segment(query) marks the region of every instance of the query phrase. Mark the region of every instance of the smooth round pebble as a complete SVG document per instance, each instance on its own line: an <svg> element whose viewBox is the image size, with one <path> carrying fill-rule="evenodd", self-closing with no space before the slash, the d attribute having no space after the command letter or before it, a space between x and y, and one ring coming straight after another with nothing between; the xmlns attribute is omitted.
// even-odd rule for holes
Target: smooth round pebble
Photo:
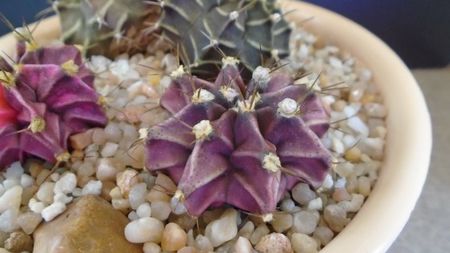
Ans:
<svg viewBox="0 0 450 253"><path fill-rule="evenodd" d="M295 213L293 219L293 228L292 226L293 231L298 233L309 234L313 233L318 224L319 218L317 215L312 212L308 211L302 211Z"/></svg>
<svg viewBox="0 0 450 253"><path fill-rule="evenodd" d="M147 203L142 203L136 210L137 215L141 218L146 217L150 217L152 212L150 204L146 202Z"/></svg>
<svg viewBox="0 0 450 253"><path fill-rule="evenodd" d="M147 193L147 185L144 183L139 183L134 185L133 185L129 193L129 200L131 208L136 209L143 203L145 202Z"/></svg>
<svg viewBox="0 0 450 253"><path fill-rule="evenodd" d="M291 253L292 249L291 244L288 238L284 235L280 233L272 233L263 237L262 237L255 247L256 250L261 253Z"/></svg>
<svg viewBox="0 0 450 253"><path fill-rule="evenodd" d="M281 233L287 230L292 227L293 223L293 218L291 214L287 213L275 213L272 221L271 224L273 228L276 232Z"/></svg>
<svg viewBox="0 0 450 253"><path fill-rule="evenodd" d="M144 243L143 249L144 253L160 253L161 251L161 249L159 245L155 243L151 242L148 242Z"/></svg>
<svg viewBox="0 0 450 253"><path fill-rule="evenodd" d="M321 226L317 227L313 234L313 237L318 239L320 241L322 245L326 245L327 244L332 240L334 235L333 231L329 228L324 226Z"/></svg>
<svg viewBox="0 0 450 253"><path fill-rule="evenodd" d="M178 225L174 223L170 223L165 226L162 237L161 245L163 250L166 251L176 251L182 248L186 245L187 241L187 235L185 231Z"/></svg>
<svg viewBox="0 0 450 253"><path fill-rule="evenodd" d="M250 242L247 238L240 236L242 237L239 237L234 246L234 252L245 253L253 253L254 251L252 246Z"/></svg>
<svg viewBox="0 0 450 253"><path fill-rule="evenodd" d="M162 221L167 220L172 210L170 204L171 203L161 201L151 202L151 209L152 211L151 216L158 219Z"/></svg>
<svg viewBox="0 0 450 253"><path fill-rule="evenodd" d="M346 217L346 212L343 208L338 205L334 204L331 204L326 207L324 211L324 218L329 227L335 232L340 232L350 221L351 220Z"/></svg>
<svg viewBox="0 0 450 253"><path fill-rule="evenodd" d="M299 233L294 233L291 238L291 242L293 250L297 253L316 253L318 252L317 248L318 248L317 242L311 237L307 235Z"/></svg>
<svg viewBox="0 0 450 253"><path fill-rule="evenodd" d="M315 192L311 190L309 185L304 183L298 183L292 190L292 196L295 201L302 205L306 205L312 200L316 198L316 194Z"/></svg>
<svg viewBox="0 0 450 253"><path fill-rule="evenodd" d="M218 219L213 221L208 224L205 230L205 234L208 238L214 247L216 247L232 239L236 236L238 231L237 226L237 216L238 214L236 210L232 209L227 209L222 216Z"/></svg>
<svg viewBox="0 0 450 253"><path fill-rule="evenodd" d="M157 243L161 242L162 234L163 236L164 224L160 220L150 217L146 217L133 221L126 225L125 230L125 236L128 241L134 243L139 243L152 242Z"/></svg>

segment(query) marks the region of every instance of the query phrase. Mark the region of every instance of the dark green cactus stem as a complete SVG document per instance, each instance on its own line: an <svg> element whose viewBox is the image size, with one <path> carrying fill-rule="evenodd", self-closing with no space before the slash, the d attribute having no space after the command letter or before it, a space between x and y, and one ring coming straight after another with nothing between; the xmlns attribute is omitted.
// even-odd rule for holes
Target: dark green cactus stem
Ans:
<svg viewBox="0 0 450 253"><path fill-rule="evenodd" d="M158 8L147 4L142 0L57 0L53 2L53 7L60 17L62 32L62 40L67 43L72 44L78 44L83 46L89 54L101 54L112 57L118 54L126 52L133 53L144 50L150 40L149 35L143 33L147 21L152 18L158 18L158 14L154 15L154 12L159 12Z"/></svg>
<svg viewBox="0 0 450 253"><path fill-rule="evenodd" d="M164 0L159 2L163 10L161 19L158 25L162 28L162 35L181 49L181 57L185 64L195 68L210 64L220 65L220 62L224 55L237 57L246 68L251 71L263 64L262 59L280 58L288 55L289 45L289 38L291 30L282 13L278 8L275 0ZM211 70L216 68L207 68Z"/></svg>

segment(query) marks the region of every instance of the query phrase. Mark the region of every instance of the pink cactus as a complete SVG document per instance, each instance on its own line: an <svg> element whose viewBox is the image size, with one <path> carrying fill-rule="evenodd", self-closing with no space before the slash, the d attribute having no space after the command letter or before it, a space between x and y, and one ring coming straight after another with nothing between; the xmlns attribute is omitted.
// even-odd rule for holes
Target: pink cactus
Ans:
<svg viewBox="0 0 450 253"><path fill-rule="evenodd" d="M222 69L214 83L199 79L184 73L182 66L172 74L173 81L161 98L161 105L174 115L171 118L149 129L146 144L146 167L152 171L161 171L169 175L179 186L174 198L184 203L190 215L198 216L209 207L229 204L249 212L264 215L272 213L280 199L299 181L307 182L313 187L320 187L331 164L332 156L319 139L329 128L329 116L321 104L320 99L303 85L296 85L288 75L271 73L268 68L258 67L253 73L253 78L246 87L237 68L237 60L225 57Z"/></svg>
<svg viewBox="0 0 450 253"><path fill-rule="evenodd" d="M66 155L68 138L72 134L80 132L92 127L105 125L107 120L102 108L98 103L99 98L93 87L94 76L85 66L82 61L80 52L75 46L53 46L41 48L31 47L24 42L18 42L18 60L11 66L2 62L0 72L1 96L0 109L0 137L2 141L0 145L0 168L3 168L15 160L22 160L29 157L36 157L52 163L62 159Z"/></svg>

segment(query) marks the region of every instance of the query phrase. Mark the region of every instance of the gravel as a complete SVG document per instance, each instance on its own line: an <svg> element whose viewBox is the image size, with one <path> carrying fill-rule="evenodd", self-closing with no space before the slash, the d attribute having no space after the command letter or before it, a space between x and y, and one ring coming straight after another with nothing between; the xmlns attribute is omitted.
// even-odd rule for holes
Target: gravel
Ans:
<svg viewBox="0 0 450 253"><path fill-rule="evenodd" d="M282 233L288 237L293 250L297 253L315 253L330 242L351 220L361 207L375 185L382 162L387 131L384 119L389 113L372 80L372 73L350 55L336 47L318 42L317 37L298 28L292 35L290 64L279 70L294 73L322 73L308 75L298 81L311 86L318 77L318 83L312 88L321 93L323 102L330 110L332 127L322 139L323 144L330 150L335 158L335 163L319 189L313 190L307 184L299 183L281 202L271 221L266 224L257 217L232 209L216 209L207 212L197 219L189 216L181 202L174 198L177 188L170 178L162 174L152 175L144 169L142 133L148 128L170 117L168 113L157 107L160 95L171 82L170 73L177 68L175 56L158 51L151 55L120 56L113 61L101 56L92 56L88 65L96 74L95 87L106 100L107 115L110 121L104 129L97 128L72 136L71 143L74 148L70 162L51 171L38 162L14 163L0 174L0 232L22 231L26 234L31 234L41 222L50 221L63 212L70 203L80 196L89 194L101 196L129 217L130 222L125 229L125 236L130 242L143 244L143 251L147 253L179 250L183 252L201 251L205 252L235 250L239 252L252 252L255 246L260 249L270 249L271 243L261 242L262 238L272 238L275 233ZM264 69L260 69L259 78L265 79ZM328 87L341 82L345 82L333 88Z"/></svg>

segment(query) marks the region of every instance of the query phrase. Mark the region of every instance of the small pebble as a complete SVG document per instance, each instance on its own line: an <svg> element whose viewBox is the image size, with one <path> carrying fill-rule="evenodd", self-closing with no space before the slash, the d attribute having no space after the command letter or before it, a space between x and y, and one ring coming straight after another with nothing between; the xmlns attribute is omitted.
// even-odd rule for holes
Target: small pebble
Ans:
<svg viewBox="0 0 450 253"><path fill-rule="evenodd" d="M237 226L237 216L238 214L236 210L232 209L227 209L221 217L217 220L213 221L207 225L205 230L205 234L208 238L214 247L216 247L232 239L236 236L238 231ZM153 207L152 210L153 212Z"/></svg>
<svg viewBox="0 0 450 253"><path fill-rule="evenodd" d="M284 235L280 233L272 233L263 237L262 237L255 247L256 250L261 253L291 253L292 249L291 244L288 238Z"/></svg>
<svg viewBox="0 0 450 253"><path fill-rule="evenodd" d="M21 164L20 162L14 162L6 169L5 176L6 179L13 179L11 178L19 179L24 173L24 169Z"/></svg>
<svg viewBox="0 0 450 253"><path fill-rule="evenodd" d="M23 190L21 186L14 186L6 191L3 195L0 196L0 213L5 211L8 209L13 209L18 210L21 204L21 201Z"/></svg>
<svg viewBox="0 0 450 253"><path fill-rule="evenodd" d="M312 200L316 198L316 194L315 192L311 190L309 185L304 183L298 183L292 190L292 196L295 201L302 205L306 205Z"/></svg>
<svg viewBox="0 0 450 253"><path fill-rule="evenodd" d="M246 238L250 239L250 238L253 233L255 229L255 226L253 222L251 221L247 221L241 229L239 230L238 235Z"/></svg>
<svg viewBox="0 0 450 253"><path fill-rule="evenodd" d="M133 221L126 225L125 230L125 236L128 241L134 243L139 243L152 242L157 243L161 242L162 234L163 236L164 224L160 221L151 217L144 217L146 218L141 218L137 220Z"/></svg>
<svg viewBox="0 0 450 253"><path fill-rule="evenodd" d="M321 226L317 227L313 234L313 237L318 239L321 243L321 245L325 246L326 245L332 240L334 235L333 231L329 228L325 226Z"/></svg>
<svg viewBox="0 0 450 253"><path fill-rule="evenodd" d="M116 176L118 172L118 169L116 168L113 160L108 158L102 158L98 160L97 167L96 176L99 180L104 181L112 181L116 179Z"/></svg>
<svg viewBox="0 0 450 253"><path fill-rule="evenodd" d="M32 234L37 227L41 222L43 217L39 214L32 212L27 212L19 215L17 219L17 223L26 234Z"/></svg>
<svg viewBox="0 0 450 253"><path fill-rule="evenodd" d="M119 143L121 139L122 135L121 128L120 130L119 126L115 123L110 122L105 128L104 131L107 139L113 143Z"/></svg>
<svg viewBox="0 0 450 253"><path fill-rule="evenodd" d="M367 177L359 177L358 180L358 192L364 196L366 197L369 196L369 195L371 191L371 183L369 178Z"/></svg>
<svg viewBox="0 0 450 253"><path fill-rule="evenodd" d="M102 182L97 180L90 180L82 189L82 195L100 195L102 192Z"/></svg>
<svg viewBox="0 0 450 253"><path fill-rule="evenodd" d="M137 174L139 173L135 170L129 169L124 171L117 174L116 179L117 186L118 186L123 196L128 196L129 192L130 191L132 186L138 183L138 179Z"/></svg>
<svg viewBox="0 0 450 253"><path fill-rule="evenodd" d="M66 208L66 206L64 203L58 202L54 202L54 203L47 207L42 210L41 214L45 221L47 221L47 222L52 220L60 214L64 212Z"/></svg>
<svg viewBox="0 0 450 253"><path fill-rule="evenodd" d="M89 130L78 134L73 135L70 137L71 147L78 150L82 150L88 146L90 143L91 145L92 137L92 131Z"/></svg>
<svg viewBox="0 0 450 253"><path fill-rule="evenodd" d="M293 222L293 226L292 228L294 232L306 234L312 234L317 226L319 221L319 217L317 215L310 211L301 211L294 214Z"/></svg>
<svg viewBox="0 0 450 253"><path fill-rule="evenodd" d="M113 198L111 202L114 209L121 210L125 210L129 208L130 206L128 199L115 199Z"/></svg>
<svg viewBox="0 0 450 253"><path fill-rule="evenodd" d="M140 218L135 211L131 211L128 215L128 219L132 221L136 220Z"/></svg>
<svg viewBox="0 0 450 253"><path fill-rule="evenodd" d="M73 199L73 197L65 195L66 194L60 193L58 193L54 195L54 202L58 202L66 204L69 204Z"/></svg>
<svg viewBox="0 0 450 253"><path fill-rule="evenodd" d="M318 248L317 242L311 237L307 235L299 233L294 233L291 238L292 249L293 248L295 252L296 253L316 253L318 252L317 248Z"/></svg>
<svg viewBox="0 0 450 253"><path fill-rule="evenodd" d="M101 156L105 158L111 157L115 155L119 147L119 145L115 143L107 142L104 146L102 150L101 151Z"/></svg>
<svg viewBox="0 0 450 253"><path fill-rule="evenodd" d="M70 172L66 173L55 183L54 190L53 188L54 193L59 193L67 194L73 192L77 185L77 178L75 174Z"/></svg>
<svg viewBox="0 0 450 253"><path fill-rule="evenodd" d="M319 197L317 198L312 200L308 203L308 207L306 207L310 210L322 210L323 206L323 203L321 198Z"/></svg>
<svg viewBox="0 0 450 253"><path fill-rule="evenodd" d="M250 238L250 242L254 245L256 245L261 239L262 238L266 235L270 233L270 231L266 224L263 223L257 226L255 230L252 234Z"/></svg>
<svg viewBox="0 0 450 253"><path fill-rule="evenodd" d="M253 253L254 251L252 245L249 240L245 237L240 236L236 242L235 246L234 247L234 252L239 253Z"/></svg>
<svg viewBox="0 0 450 253"><path fill-rule="evenodd" d="M147 194L147 185L144 183L140 183L133 185L129 193L129 199L130 205L132 209L136 209L142 204L145 202Z"/></svg>
<svg viewBox="0 0 450 253"><path fill-rule="evenodd" d="M156 218L162 221L167 220L172 210L170 204L166 202L158 201L151 203L151 208L152 212L151 213L152 217Z"/></svg>
<svg viewBox="0 0 450 253"><path fill-rule="evenodd" d="M4 245L5 249L6 249L12 252L22 252L26 251L31 252L33 249L33 242L32 238L28 235L21 231L16 231L12 233L11 233L9 237L5 242Z"/></svg>
<svg viewBox="0 0 450 253"><path fill-rule="evenodd" d="M174 223L170 223L165 226L162 237L161 246L162 246L162 250L167 251L176 251L182 248L186 245L187 241L187 235L185 231L178 225Z"/></svg>
<svg viewBox="0 0 450 253"><path fill-rule="evenodd" d="M17 223L17 219L19 214L19 210L11 208L12 209L8 209L1 214L0 217L0 231L6 232L9 233L14 231L18 229L19 227L19 225Z"/></svg>
<svg viewBox="0 0 450 253"><path fill-rule="evenodd" d="M275 231L279 233L286 231L292 227L293 223L293 218L291 214L287 213L275 213L274 216L273 220L271 223L272 226Z"/></svg>
<svg viewBox="0 0 450 253"><path fill-rule="evenodd" d="M346 213L345 209L344 209L338 205L333 204L327 206L324 211L324 218L329 227L335 232L339 232L349 223L350 219L348 219Z"/></svg>
<svg viewBox="0 0 450 253"><path fill-rule="evenodd" d="M198 235L195 240L195 244L194 242L195 247L201 251L202 252L210 252L214 250L214 248L213 246L207 237L202 235Z"/></svg>
<svg viewBox="0 0 450 253"><path fill-rule="evenodd" d="M198 252L196 248L189 246L185 247L184 247L178 250L177 253L196 253Z"/></svg>
<svg viewBox="0 0 450 253"><path fill-rule="evenodd" d="M144 244L143 249L144 253L160 253L161 251L161 249L159 245L153 242L147 242L145 243Z"/></svg>
<svg viewBox="0 0 450 253"><path fill-rule="evenodd" d="M37 201L36 199L32 198L31 198L28 204L28 206L30 209L32 211L36 213L40 214L45 207L45 203Z"/></svg>
<svg viewBox="0 0 450 253"><path fill-rule="evenodd" d="M151 207L149 203L142 203L136 210L137 215L141 218L146 217L150 217L152 212L152 211Z"/></svg>
<svg viewBox="0 0 450 253"><path fill-rule="evenodd" d="M34 180L31 176L27 174L24 174L21 176L20 183L23 188L31 187L33 185L34 181Z"/></svg>

